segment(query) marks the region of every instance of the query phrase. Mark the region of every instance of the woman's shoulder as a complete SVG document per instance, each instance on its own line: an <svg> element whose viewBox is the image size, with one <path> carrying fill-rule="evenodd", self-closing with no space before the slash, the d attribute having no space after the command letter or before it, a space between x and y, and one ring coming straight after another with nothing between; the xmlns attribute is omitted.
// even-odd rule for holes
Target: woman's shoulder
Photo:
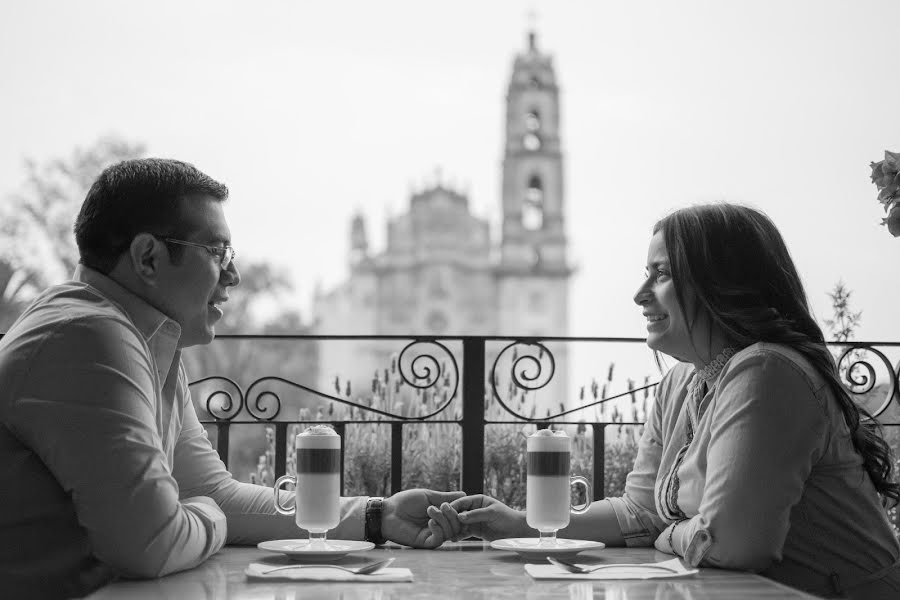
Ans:
<svg viewBox="0 0 900 600"><path fill-rule="evenodd" d="M817 390L826 384L825 378L803 353L791 346L783 344L764 342L758 342L736 352L723 371L735 371L745 369L764 369L774 377L800 377L805 380L811 389Z"/></svg>

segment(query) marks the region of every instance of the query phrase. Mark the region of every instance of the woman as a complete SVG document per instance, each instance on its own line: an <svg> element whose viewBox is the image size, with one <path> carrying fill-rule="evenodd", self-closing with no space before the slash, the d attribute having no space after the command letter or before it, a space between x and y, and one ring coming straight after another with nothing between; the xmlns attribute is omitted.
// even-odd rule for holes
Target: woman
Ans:
<svg viewBox="0 0 900 600"><path fill-rule="evenodd" d="M781 582L821 595L866 598L900 598L900 546L890 527L882 503L900 500L900 485L891 482L891 450L870 426L861 423L862 412L843 389L822 333L811 316L802 283L779 232L767 216L753 209L725 203L684 208L657 222L650 244L646 278L634 297L647 319L647 346L681 361L662 378L623 497L594 503L586 515L576 516L560 536L603 541L612 545L649 546L684 557L687 564L756 571ZM429 511L432 530L450 538L471 534L487 538L537 535L525 525L524 514L485 496L471 496Z"/></svg>

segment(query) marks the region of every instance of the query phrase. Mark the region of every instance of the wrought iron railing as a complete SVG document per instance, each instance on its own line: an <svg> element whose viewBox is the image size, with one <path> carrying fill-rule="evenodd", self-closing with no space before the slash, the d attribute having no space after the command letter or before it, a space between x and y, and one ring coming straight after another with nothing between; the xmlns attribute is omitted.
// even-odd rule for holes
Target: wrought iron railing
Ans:
<svg viewBox="0 0 900 600"><path fill-rule="evenodd" d="M485 429L488 425L535 423L539 427L554 425L580 425L591 429L593 437L593 498L604 497L606 433L611 426L642 425L641 421L571 420L572 415L580 411L655 387L658 381L562 409L555 413L540 415L521 414L498 390L498 368L508 358L511 366L506 374L516 389L532 391L544 388L554 378L557 362L546 344L560 342L644 343L640 338L559 337L554 338L374 336L245 336L220 336L220 340L284 340L288 343L301 342L328 343L336 340L405 342L395 365L404 384L422 393L437 392L438 383L444 395L436 409L422 414L402 414L387 406L369 406L338 394L331 394L304 383L273 375L256 378L245 389L232 379L219 375L204 377L191 383L192 388L206 388L205 398L194 398L209 416L200 421L214 429L217 452L228 465L231 428L236 425L265 423L274 428L274 477L286 473L289 429L293 426L329 422L343 438L348 425L376 422L389 426L391 434L391 490L401 490L403 467L403 428L416 423L453 423L461 428L461 488L468 493L480 493L484 491ZM900 342L855 342L851 344L831 344L844 349L838 360L849 391L869 400L870 410L876 418L883 415L894 402L900 408L900 360L894 365L880 348L900 348ZM370 419L281 419L282 400L279 391L273 388L300 390L331 402L353 407L361 414L372 415ZM488 419L485 414L487 395L509 415L509 419ZM868 396L878 385L879 371L886 375L887 382L880 382L885 396L873 404ZM487 367L487 343L507 344L492 356L491 367ZM448 416L446 412L457 395L461 394L461 414ZM447 345L448 341L461 344L462 369Z"/></svg>

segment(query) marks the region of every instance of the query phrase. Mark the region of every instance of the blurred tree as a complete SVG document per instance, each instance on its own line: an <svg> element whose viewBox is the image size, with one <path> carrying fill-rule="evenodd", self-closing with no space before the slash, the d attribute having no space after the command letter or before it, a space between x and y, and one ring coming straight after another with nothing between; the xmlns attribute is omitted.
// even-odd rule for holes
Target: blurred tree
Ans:
<svg viewBox="0 0 900 600"><path fill-rule="evenodd" d="M87 148L76 148L67 159L58 158L39 163L30 159L25 160L26 180L20 191L9 194L0 205L0 331L6 331L32 298L44 287L64 280L71 275L78 260L78 254L72 231L75 217L92 182L104 167L119 161L144 155L144 144L127 142L113 135L102 138Z"/></svg>
<svg viewBox="0 0 900 600"><path fill-rule="evenodd" d="M832 300L833 318L824 320L835 342L847 342L852 339L861 319L862 311L853 311L850 307L851 290L847 288L843 281L839 280L832 291L827 293Z"/></svg>

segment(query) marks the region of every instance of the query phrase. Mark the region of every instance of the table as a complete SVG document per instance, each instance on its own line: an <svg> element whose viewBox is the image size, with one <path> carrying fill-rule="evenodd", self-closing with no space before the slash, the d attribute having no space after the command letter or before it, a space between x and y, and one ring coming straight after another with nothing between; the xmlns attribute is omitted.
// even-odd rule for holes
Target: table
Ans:
<svg viewBox="0 0 900 600"><path fill-rule="evenodd" d="M412 583L362 583L250 582L245 579L244 570L249 563L273 555L253 547L227 547L197 568L155 580L114 582L88 597L92 600L206 599L277 600L373 600L446 598L550 600L554 599L583 600L602 598L609 600L755 598L808 599L814 597L755 574L715 569L703 569L694 577L666 580L634 581L535 581L523 569L524 560L515 553L491 549L487 542L464 541L445 544L437 550L418 550L390 544L344 559L359 564L392 556L397 558L392 567L410 567L416 580ZM607 548L579 554L579 562L605 563L610 562L657 562L673 558L650 548Z"/></svg>

